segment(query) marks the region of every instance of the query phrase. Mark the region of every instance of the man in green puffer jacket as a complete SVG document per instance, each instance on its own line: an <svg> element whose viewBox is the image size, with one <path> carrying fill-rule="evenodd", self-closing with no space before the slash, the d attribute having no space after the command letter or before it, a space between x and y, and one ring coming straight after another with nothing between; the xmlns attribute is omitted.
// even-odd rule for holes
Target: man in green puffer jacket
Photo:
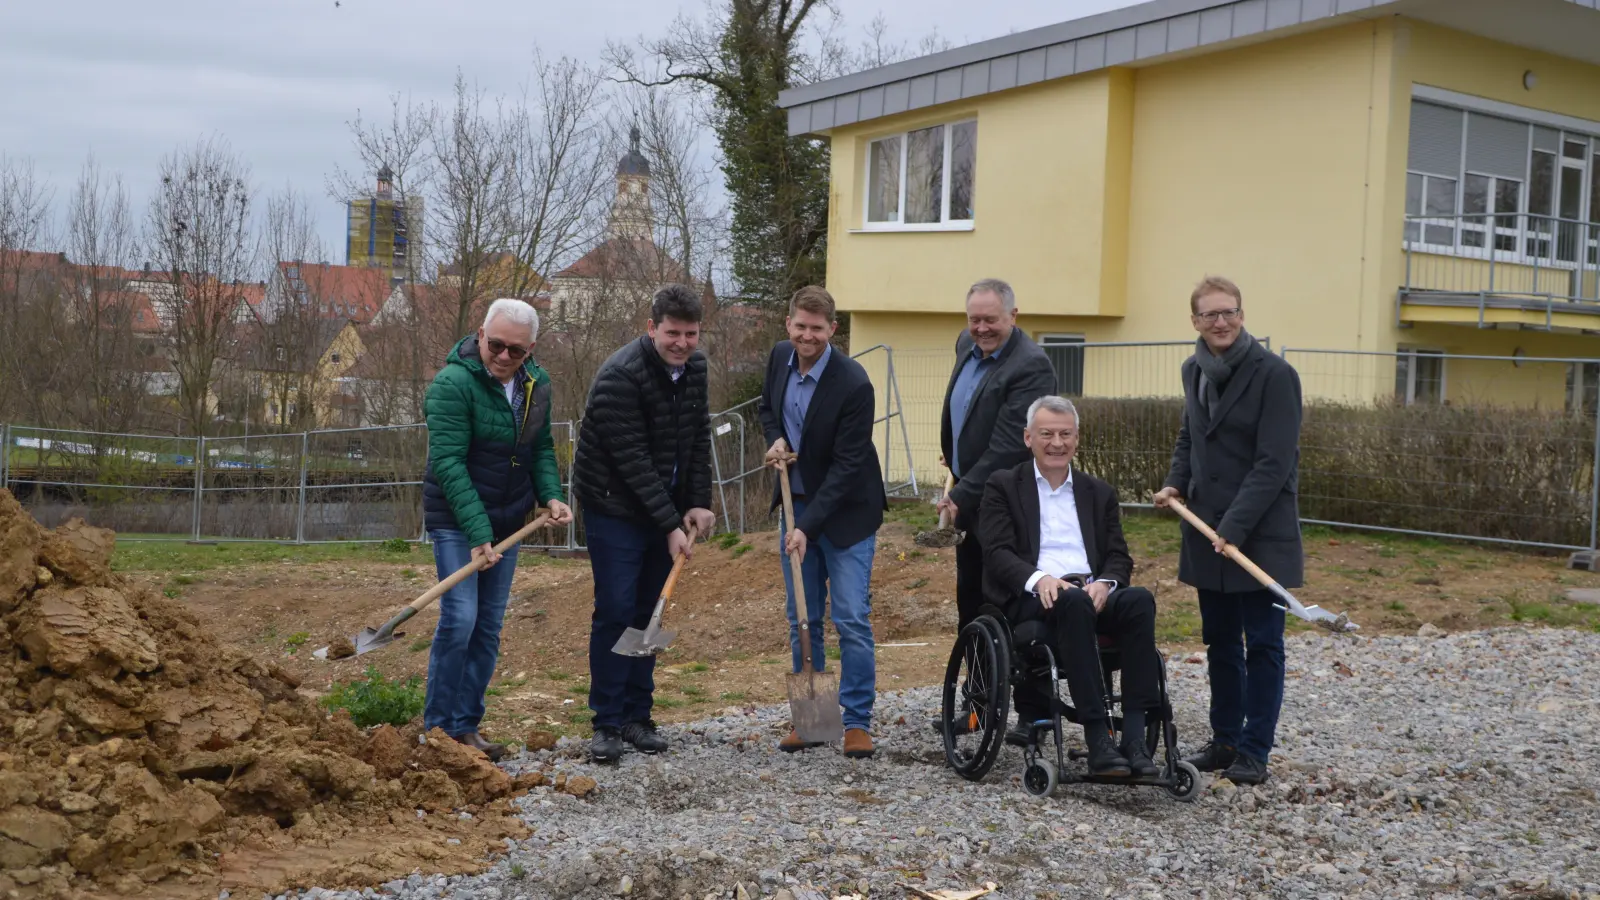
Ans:
<svg viewBox="0 0 1600 900"><path fill-rule="evenodd" d="M517 547L497 555L493 546L522 527L537 504L546 504L556 525L569 524L573 515L564 500L550 426L552 389L549 375L531 359L539 324L535 308L518 299L498 299L490 307L481 328L456 344L429 388L423 405L429 436L429 458L423 493L425 524L433 547L440 581L472 561L482 568L440 597L440 619L431 645L424 715L424 728L438 727L458 741L499 760L505 748L479 734L486 690L497 664L499 635L514 573Z"/></svg>

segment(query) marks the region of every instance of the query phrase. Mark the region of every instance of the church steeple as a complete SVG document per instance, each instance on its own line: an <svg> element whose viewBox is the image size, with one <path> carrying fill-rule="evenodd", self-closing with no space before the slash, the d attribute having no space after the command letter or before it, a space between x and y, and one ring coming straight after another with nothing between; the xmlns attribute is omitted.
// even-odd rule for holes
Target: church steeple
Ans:
<svg viewBox="0 0 1600 900"><path fill-rule="evenodd" d="M617 190L611 209L609 227L609 237L648 240L652 238L653 218L649 200L650 164L640 149L641 134L636 124L630 128L630 149L619 161L616 172Z"/></svg>

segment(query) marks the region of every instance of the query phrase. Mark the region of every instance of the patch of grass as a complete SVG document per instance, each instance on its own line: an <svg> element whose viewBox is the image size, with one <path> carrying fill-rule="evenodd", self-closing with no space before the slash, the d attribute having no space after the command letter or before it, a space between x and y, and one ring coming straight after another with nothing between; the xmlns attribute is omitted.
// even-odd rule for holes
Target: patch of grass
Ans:
<svg viewBox="0 0 1600 900"><path fill-rule="evenodd" d="M1199 642L1201 633L1201 623L1197 608L1191 604L1158 605L1155 633L1157 643L1161 645Z"/></svg>
<svg viewBox="0 0 1600 900"><path fill-rule="evenodd" d="M169 599L178 599L181 595L181 591L174 587L168 587L163 590L163 596Z"/></svg>
<svg viewBox="0 0 1600 900"><path fill-rule="evenodd" d="M579 682L568 687L568 693L576 695L588 695L590 688L589 684L585 682Z"/></svg>
<svg viewBox="0 0 1600 900"><path fill-rule="evenodd" d="M670 696L661 696L659 695L654 698L653 704L657 707L668 709L680 708L686 705L686 702Z"/></svg>
<svg viewBox="0 0 1600 900"><path fill-rule="evenodd" d="M841 650L836 646L825 647L825 657L830 660L841 660Z"/></svg>
<svg viewBox="0 0 1600 900"><path fill-rule="evenodd" d="M1430 576L1425 576L1412 579L1413 584L1421 586L1440 586L1442 583L1438 578Z"/></svg>
<svg viewBox="0 0 1600 900"><path fill-rule="evenodd" d="M677 688L682 694L692 697L699 697L705 694L705 689L697 685L689 684L681 685Z"/></svg>
<svg viewBox="0 0 1600 900"><path fill-rule="evenodd" d="M431 638L419 638L411 643L408 648L410 652L419 652L427 650L431 647Z"/></svg>
<svg viewBox="0 0 1600 900"><path fill-rule="evenodd" d="M332 690L321 701L326 708L348 710L355 725L362 727L384 724L402 726L422 713L425 699L424 685L420 676L413 675L403 681L386 679L375 666L367 666L365 680L335 683Z"/></svg>
<svg viewBox="0 0 1600 900"><path fill-rule="evenodd" d="M747 543L740 543L732 549L732 557L736 559L752 549L753 549L751 545Z"/></svg>
<svg viewBox="0 0 1600 900"><path fill-rule="evenodd" d="M498 697L504 695L504 689L501 687L493 686L485 689L485 697Z"/></svg>
<svg viewBox="0 0 1600 900"><path fill-rule="evenodd" d="M1399 553L1392 547L1385 546L1379 549L1378 554L1381 558L1390 559L1398 557Z"/></svg>
<svg viewBox="0 0 1600 900"><path fill-rule="evenodd" d="M1385 605L1385 608L1391 611L1398 612L1405 612L1407 608L1406 604L1399 600L1394 600Z"/></svg>
<svg viewBox="0 0 1600 900"><path fill-rule="evenodd" d="M697 661L683 665L681 671L690 674L697 674L709 671L711 667L706 663Z"/></svg>
<svg viewBox="0 0 1600 900"><path fill-rule="evenodd" d="M275 624L270 623L263 629L263 636L262 640L269 643L278 641L278 633Z"/></svg>
<svg viewBox="0 0 1600 900"><path fill-rule="evenodd" d="M382 551L389 553L409 554L412 549L412 543L404 539L396 537L382 542L379 546Z"/></svg>
<svg viewBox="0 0 1600 900"><path fill-rule="evenodd" d="M1388 576L1383 571L1376 567L1367 567L1366 573L1381 578L1385 578Z"/></svg>
<svg viewBox="0 0 1600 900"><path fill-rule="evenodd" d="M888 522L899 522L905 524L912 532L932 531L938 528L938 515L932 502L923 502L891 503L884 518Z"/></svg>
<svg viewBox="0 0 1600 900"><path fill-rule="evenodd" d="M740 536L734 532L725 532L712 537L710 542L715 544L724 550L728 550L739 544L741 540Z"/></svg>
<svg viewBox="0 0 1600 900"><path fill-rule="evenodd" d="M1544 843L1540 834L1534 830L1530 829L1521 836L1530 844L1538 846Z"/></svg>
<svg viewBox="0 0 1600 900"><path fill-rule="evenodd" d="M764 658L758 661L760 665L779 665L780 660L773 658Z"/></svg>
<svg viewBox="0 0 1600 900"><path fill-rule="evenodd" d="M520 879L526 877L526 868L520 863L513 863L509 869L509 873L513 878Z"/></svg>
<svg viewBox="0 0 1600 900"><path fill-rule="evenodd" d="M570 674L557 670L550 670L545 673L545 677L551 680L558 681L563 681L571 678Z"/></svg>
<svg viewBox="0 0 1600 900"><path fill-rule="evenodd" d="M915 590L926 586L929 582L927 578L918 578L907 585L906 590Z"/></svg>
<svg viewBox="0 0 1600 900"><path fill-rule="evenodd" d="M382 545L355 543L337 543L306 545L270 543L221 543L213 546L193 545L181 540L168 541L118 541L112 556L112 569L121 572L145 571L197 573L222 568L288 561L307 564L348 561L392 561L393 554L380 549Z"/></svg>
<svg viewBox="0 0 1600 900"><path fill-rule="evenodd" d="M926 554L921 550L914 550L909 553L909 559L922 559Z"/></svg>
<svg viewBox="0 0 1600 900"><path fill-rule="evenodd" d="M592 721L593 715L593 710L579 710L569 714L568 721L574 724L586 724Z"/></svg>
<svg viewBox="0 0 1600 900"><path fill-rule="evenodd" d="M178 574L173 576L172 582L178 585L191 585L197 583L200 579L193 575L184 573L186 574Z"/></svg>
<svg viewBox="0 0 1600 900"><path fill-rule="evenodd" d="M409 568L405 568L401 570L400 575L404 578L410 580L418 578L419 574L415 569Z"/></svg>
<svg viewBox="0 0 1600 900"><path fill-rule="evenodd" d="M1536 623L1559 628L1588 628L1600 631L1600 606L1589 604L1574 604L1559 594L1552 594L1547 602L1523 602L1520 597L1510 596L1502 598L1510 607L1510 617L1513 621Z"/></svg>
<svg viewBox="0 0 1600 900"><path fill-rule="evenodd" d="M291 653L295 652L310 639L310 633L306 631L298 631L288 636L285 640L285 646Z"/></svg>
<svg viewBox="0 0 1600 900"><path fill-rule="evenodd" d="M728 654L727 659L731 661L747 661L750 657L751 654L741 651Z"/></svg>
<svg viewBox="0 0 1600 900"><path fill-rule="evenodd" d="M746 699L746 694L742 692L724 692L720 694L720 699L727 701L742 701Z"/></svg>

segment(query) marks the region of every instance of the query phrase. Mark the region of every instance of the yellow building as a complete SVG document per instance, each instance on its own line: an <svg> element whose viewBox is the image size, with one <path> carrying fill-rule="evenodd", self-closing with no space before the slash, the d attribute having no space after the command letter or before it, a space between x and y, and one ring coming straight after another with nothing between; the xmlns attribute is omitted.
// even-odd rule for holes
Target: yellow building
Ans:
<svg viewBox="0 0 1600 900"><path fill-rule="evenodd" d="M346 265L382 269L392 282L400 283L418 275L424 216L422 199L395 195L392 170L385 164L378 173L375 192L369 196L350 200L347 204L347 236Z"/></svg>
<svg viewBox="0 0 1600 900"><path fill-rule="evenodd" d="M1590 0L1162 0L1012 35L783 92L792 135L824 135L833 147L827 286L850 316L853 347L890 344L919 462L933 444L967 286L982 277L1003 277L1016 288L1021 327L1051 350L1064 391L1097 396L1172 394L1185 345L1071 349L1071 344L1192 342L1187 296L1204 274L1227 274L1243 289L1248 327L1300 369L1308 398L1462 402L1487 396L1550 407L1595 407L1599 364L1534 362L1600 356L1600 12ZM1436 353L1518 357L1527 363L1439 358Z"/></svg>
<svg viewBox="0 0 1600 900"><path fill-rule="evenodd" d="M284 428L307 429L360 425L360 408L351 409L350 399L343 390L347 375L365 353L365 346L354 323L347 319L309 319L294 324L264 327L250 336L242 355L251 405L257 422Z"/></svg>

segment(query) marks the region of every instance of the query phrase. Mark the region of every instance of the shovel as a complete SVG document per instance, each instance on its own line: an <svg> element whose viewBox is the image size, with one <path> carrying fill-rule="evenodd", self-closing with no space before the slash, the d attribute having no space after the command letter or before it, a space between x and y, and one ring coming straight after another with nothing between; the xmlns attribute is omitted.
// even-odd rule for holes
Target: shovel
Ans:
<svg viewBox="0 0 1600 900"><path fill-rule="evenodd" d="M800 673L786 674L786 686L791 708L791 722L800 740L809 743L829 743L843 739L842 714L839 699L839 681L837 672L818 672L812 666L809 633L809 609L805 595L801 556L797 553L790 553L792 579L795 589L800 654L802 663ZM788 472L788 459L778 461L785 519L790 529L796 524Z"/></svg>
<svg viewBox="0 0 1600 900"><path fill-rule="evenodd" d="M948 509L940 513L938 530L931 532L918 532L913 539L916 544L931 548L941 548L954 546L962 542L966 532L957 530L953 527ZM947 500L954 483L953 471L949 471L944 488L944 496Z"/></svg>
<svg viewBox="0 0 1600 900"><path fill-rule="evenodd" d="M665 602L669 599L688 554L679 554L664 586L647 627L643 630L632 627L626 629L612 648L612 652L620 655L639 657L654 655L667 648L676 636L676 632L661 629L660 624ZM691 544L696 538L696 529L691 524L686 533Z"/></svg>
<svg viewBox="0 0 1600 900"><path fill-rule="evenodd" d="M1224 553L1284 602L1275 606L1331 632L1341 634L1357 630L1359 626L1351 622L1346 613L1335 615L1315 605L1305 607L1291 594L1249 559L1236 547L1231 544L1224 544ZM1214 530L1190 510L1179 499L1174 498L1169 504L1177 513L1209 540L1214 542L1220 539Z"/></svg>
<svg viewBox="0 0 1600 900"><path fill-rule="evenodd" d="M334 658L342 658L352 655L361 655L390 643L404 634L395 632L396 628L425 608L451 588L479 570L481 562L474 560L462 567L402 609L397 614L378 629L366 627L352 638L354 653L344 653ZM550 516L549 512L542 512L530 522L494 547L495 551L502 554L539 529L549 524ZM312 653L316 659L327 659L330 648L324 647Z"/></svg>

